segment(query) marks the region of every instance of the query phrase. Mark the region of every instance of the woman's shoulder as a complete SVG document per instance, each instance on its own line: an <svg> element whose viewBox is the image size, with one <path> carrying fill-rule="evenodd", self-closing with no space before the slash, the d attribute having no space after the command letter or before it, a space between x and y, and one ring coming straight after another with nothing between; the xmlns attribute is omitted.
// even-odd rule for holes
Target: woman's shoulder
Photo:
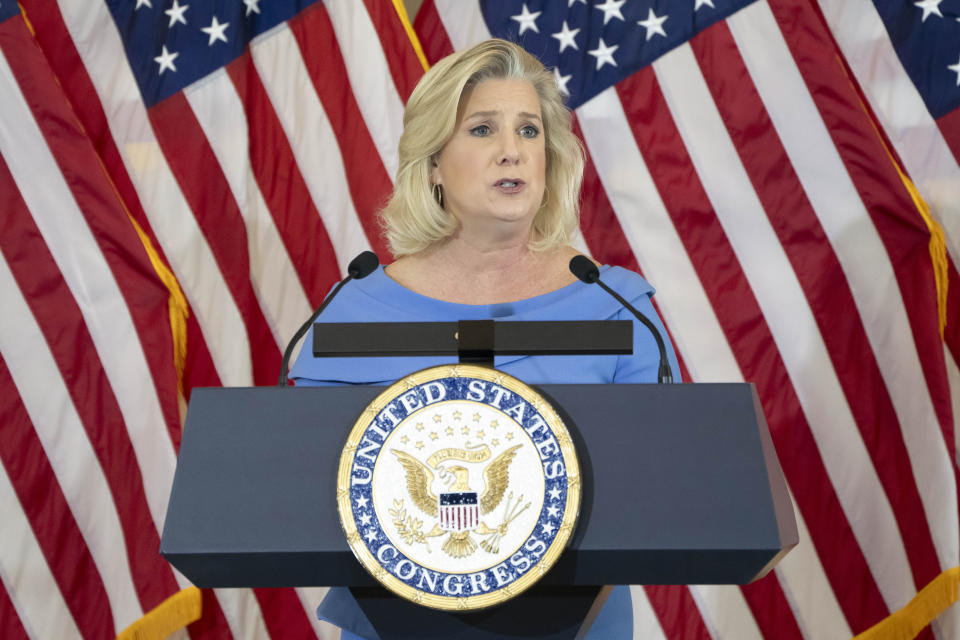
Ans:
<svg viewBox="0 0 960 640"><path fill-rule="evenodd" d="M652 295L655 289L638 273L623 267L603 264L590 256L590 260L600 269L600 276L603 282L622 295L638 296L644 294ZM559 270L564 271L568 280L572 275L570 265L571 259L579 255L583 255L580 250L571 246L567 246L557 254Z"/></svg>
<svg viewBox="0 0 960 640"><path fill-rule="evenodd" d="M606 265L601 268L601 279L618 293L626 297L636 297L644 294L652 296L655 292L655 289L643 276L636 272L619 266L608 266Z"/></svg>

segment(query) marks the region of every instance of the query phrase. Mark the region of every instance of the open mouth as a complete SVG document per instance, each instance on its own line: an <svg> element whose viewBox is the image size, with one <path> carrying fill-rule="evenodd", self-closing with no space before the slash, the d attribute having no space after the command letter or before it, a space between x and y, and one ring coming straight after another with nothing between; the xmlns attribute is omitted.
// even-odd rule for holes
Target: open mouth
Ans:
<svg viewBox="0 0 960 640"><path fill-rule="evenodd" d="M505 190L513 190L521 188L525 184L522 180L516 179L503 179L496 182L494 186L500 189Z"/></svg>

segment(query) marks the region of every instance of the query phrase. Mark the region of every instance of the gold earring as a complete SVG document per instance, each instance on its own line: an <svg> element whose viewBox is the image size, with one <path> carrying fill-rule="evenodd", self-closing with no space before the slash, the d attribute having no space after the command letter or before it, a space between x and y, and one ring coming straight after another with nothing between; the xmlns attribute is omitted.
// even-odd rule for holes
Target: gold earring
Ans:
<svg viewBox="0 0 960 640"><path fill-rule="evenodd" d="M549 201L549 190L547 186L545 184L544 189L544 195L543 200L541 205L541 209L546 207Z"/></svg>
<svg viewBox="0 0 960 640"><path fill-rule="evenodd" d="M432 190L432 193L434 198L442 208L443 204L442 189L441 185L438 183L434 183Z"/></svg>

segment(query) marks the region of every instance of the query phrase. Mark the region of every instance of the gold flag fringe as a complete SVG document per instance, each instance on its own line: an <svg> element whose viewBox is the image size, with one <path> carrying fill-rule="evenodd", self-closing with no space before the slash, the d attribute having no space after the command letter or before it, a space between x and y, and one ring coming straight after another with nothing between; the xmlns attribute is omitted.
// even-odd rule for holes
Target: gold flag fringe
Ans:
<svg viewBox="0 0 960 640"><path fill-rule="evenodd" d="M167 637L174 632L199 619L202 612L202 598L200 589L192 586L182 590L168 598L141 618L130 625L117 636L117 640L160 640Z"/></svg>
<svg viewBox="0 0 960 640"><path fill-rule="evenodd" d="M909 640L914 638L939 615L958 600L958 592L960 592L960 567L955 567L943 572L928 584L905 606L865 631L855 636L854 640Z"/></svg>
<svg viewBox="0 0 960 640"><path fill-rule="evenodd" d="M948 267L945 236L941 227L933 217L927 204L923 199L913 182L890 149L885 138L880 132L881 127L866 104L861 99L860 106L873 128L891 163L895 168L915 207L923 219L930 234L929 249L933 267L937 294L938 316L938 327L941 338L943 338L946 324L947 307ZM837 59L852 87L859 92L859 86L838 54Z"/></svg>
<svg viewBox="0 0 960 640"><path fill-rule="evenodd" d="M155 271L169 292L168 303L168 310L174 354L174 362L176 370L178 390L184 396L183 379L187 345L187 329L186 322L189 312L186 299L174 275L164 264L149 238L134 218L128 213L128 218L135 229Z"/></svg>
<svg viewBox="0 0 960 640"><path fill-rule="evenodd" d="M429 69L429 64L424 53L420 42L413 28L408 16L403 0L393 0L393 4L396 12L403 26L419 60L422 66L425 71Z"/></svg>
<svg viewBox="0 0 960 640"><path fill-rule="evenodd" d="M930 233L929 250L933 266L937 294L938 316L938 326L941 338L943 338L946 324L947 309L948 265L945 236L941 227L933 217L928 206L909 177L905 175L898 165L893 162L904 185L911 197L915 206L925 222Z"/></svg>

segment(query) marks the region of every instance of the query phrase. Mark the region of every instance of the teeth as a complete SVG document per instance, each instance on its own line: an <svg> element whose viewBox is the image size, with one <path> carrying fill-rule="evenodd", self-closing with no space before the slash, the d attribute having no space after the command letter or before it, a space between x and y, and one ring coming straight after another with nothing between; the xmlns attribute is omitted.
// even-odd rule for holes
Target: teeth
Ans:
<svg viewBox="0 0 960 640"><path fill-rule="evenodd" d="M515 182L506 181L502 181L500 186L509 187L513 187L517 185L517 183Z"/></svg>

